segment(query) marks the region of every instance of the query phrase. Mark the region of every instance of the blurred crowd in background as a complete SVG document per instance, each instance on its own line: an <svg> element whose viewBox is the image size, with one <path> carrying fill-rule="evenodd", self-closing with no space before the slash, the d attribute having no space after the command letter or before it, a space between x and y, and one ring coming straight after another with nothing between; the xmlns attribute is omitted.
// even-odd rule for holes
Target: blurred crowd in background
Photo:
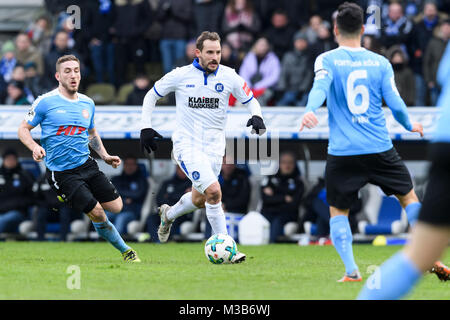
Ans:
<svg viewBox="0 0 450 320"><path fill-rule="evenodd" d="M45 10L21 32L1 44L0 73L0 104L17 105L31 104L37 96L54 88L57 84L54 76L56 59L65 54L75 54L82 62L82 91L93 96L97 104L141 105L145 94L159 78L176 67L191 63L195 56L195 39L203 30L216 31L222 36L222 64L232 67L245 79L263 106L304 106L313 81L313 67L315 59L319 54L337 47L333 33L334 17L338 6L342 1L328 0L153 0L45 0ZM408 106L434 106L440 90L436 81L436 70L450 35L450 0L405 0L401 1L362 0L356 1L368 14L362 46L385 56L392 62L399 92ZM65 9L71 5L80 6L80 29ZM162 104L174 105L173 96L162 100ZM230 106L236 102L230 98Z"/></svg>

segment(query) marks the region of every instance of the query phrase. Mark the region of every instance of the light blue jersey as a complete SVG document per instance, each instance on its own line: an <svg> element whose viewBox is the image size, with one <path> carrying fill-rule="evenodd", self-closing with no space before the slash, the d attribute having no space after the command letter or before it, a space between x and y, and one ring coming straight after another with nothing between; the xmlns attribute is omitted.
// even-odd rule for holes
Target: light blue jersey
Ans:
<svg viewBox="0 0 450 320"><path fill-rule="evenodd" d="M393 147L386 125L385 115L382 106L383 98L392 111L396 120L403 125L406 130L410 131L412 127L408 117L406 105L400 97L395 85L393 69L388 60L382 56L363 48L353 48L341 46L339 48L326 52L318 56L315 62L315 78L313 87L309 95L305 112L314 111L320 107L326 99L329 115L329 125L330 131L329 138L328 153L337 156L355 155L377 153L387 151Z"/></svg>
<svg viewBox="0 0 450 320"><path fill-rule="evenodd" d="M41 137L41 144L46 153L45 162L48 169L52 171L62 171L71 169L79 166L86 162L89 156L90 152L88 144L88 129L94 128L94 118L95 106L93 101L88 96L78 93L78 100L71 100L63 96L58 89L56 89L37 98L33 104L26 118L26 122L34 127L40 124L42 130Z"/></svg>
<svg viewBox="0 0 450 320"><path fill-rule="evenodd" d="M441 117L438 123L437 129L434 135L433 142L443 142L450 143L450 42L448 42L446 49L441 59L437 75L437 80L441 87L441 93L437 105L441 109L442 113Z"/></svg>

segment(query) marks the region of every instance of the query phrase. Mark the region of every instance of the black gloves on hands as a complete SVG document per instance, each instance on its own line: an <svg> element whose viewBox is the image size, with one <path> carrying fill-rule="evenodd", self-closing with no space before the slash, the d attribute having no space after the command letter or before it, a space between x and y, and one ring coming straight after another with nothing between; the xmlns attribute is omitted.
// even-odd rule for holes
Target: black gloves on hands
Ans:
<svg viewBox="0 0 450 320"><path fill-rule="evenodd" d="M256 133L259 135L261 135L265 133L266 129L263 119L260 117L255 115L250 119L249 119L246 126L248 126L246 127L252 126L252 130L251 132L252 134Z"/></svg>
<svg viewBox="0 0 450 320"><path fill-rule="evenodd" d="M146 128L141 130L140 137L141 150L144 152L144 148L150 154L153 149L153 151L157 150L157 146L155 140L153 139L157 138L161 139L163 138L158 132L151 128Z"/></svg>

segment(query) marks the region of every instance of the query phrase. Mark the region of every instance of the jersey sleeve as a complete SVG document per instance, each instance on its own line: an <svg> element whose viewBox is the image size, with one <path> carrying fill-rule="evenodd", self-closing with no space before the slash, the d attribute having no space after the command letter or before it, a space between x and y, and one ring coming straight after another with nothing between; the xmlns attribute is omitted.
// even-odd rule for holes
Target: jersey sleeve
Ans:
<svg viewBox="0 0 450 320"><path fill-rule="evenodd" d="M46 104L44 100L40 98L39 98L34 101L34 102L25 117L25 121L32 126L35 127L41 123L44 119L47 108Z"/></svg>
<svg viewBox="0 0 450 320"><path fill-rule="evenodd" d="M175 91L178 81L179 83L179 78L178 76L179 72L179 68L176 68L162 77L162 78L155 83L152 90L161 98L173 91Z"/></svg>
<svg viewBox="0 0 450 320"><path fill-rule="evenodd" d="M249 87L244 79L234 71L233 70L233 75L234 77L232 94L237 100L243 104L247 104L249 102L253 99L253 93L251 89Z"/></svg>
<svg viewBox="0 0 450 320"><path fill-rule="evenodd" d="M95 116L95 105L93 101L92 102L92 115L90 123L88 129L90 130L94 128L95 126L94 118Z"/></svg>
<svg viewBox="0 0 450 320"><path fill-rule="evenodd" d="M309 93L308 100L305 112L315 111L317 109L325 102L329 89L333 80L333 71L328 60L325 55L321 54L317 58L314 65L314 69L315 75L313 87Z"/></svg>
<svg viewBox="0 0 450 320"><path fill-rule="evenodd" d="M407 130L409 131L413 128L409 118L406 105L402 99L396 87L393 69L391 64L386 60L385 68L383 73L382 84L382 94L385 101L387 105L391 110L395 119Z"/></svg>

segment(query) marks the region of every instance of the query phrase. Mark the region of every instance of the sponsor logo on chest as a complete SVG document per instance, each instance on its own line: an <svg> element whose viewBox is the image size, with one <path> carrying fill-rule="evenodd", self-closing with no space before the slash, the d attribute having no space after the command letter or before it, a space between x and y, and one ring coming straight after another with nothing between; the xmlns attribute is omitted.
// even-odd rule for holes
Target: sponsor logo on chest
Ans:
<svg viewBox="0 0 450 320"><path fill-rule="evenodd" d="M215 109L219 108L219 103L220 99L219 98L211 97L189 97L188 100L188 106L191 108L200 108Z"/></svg>

